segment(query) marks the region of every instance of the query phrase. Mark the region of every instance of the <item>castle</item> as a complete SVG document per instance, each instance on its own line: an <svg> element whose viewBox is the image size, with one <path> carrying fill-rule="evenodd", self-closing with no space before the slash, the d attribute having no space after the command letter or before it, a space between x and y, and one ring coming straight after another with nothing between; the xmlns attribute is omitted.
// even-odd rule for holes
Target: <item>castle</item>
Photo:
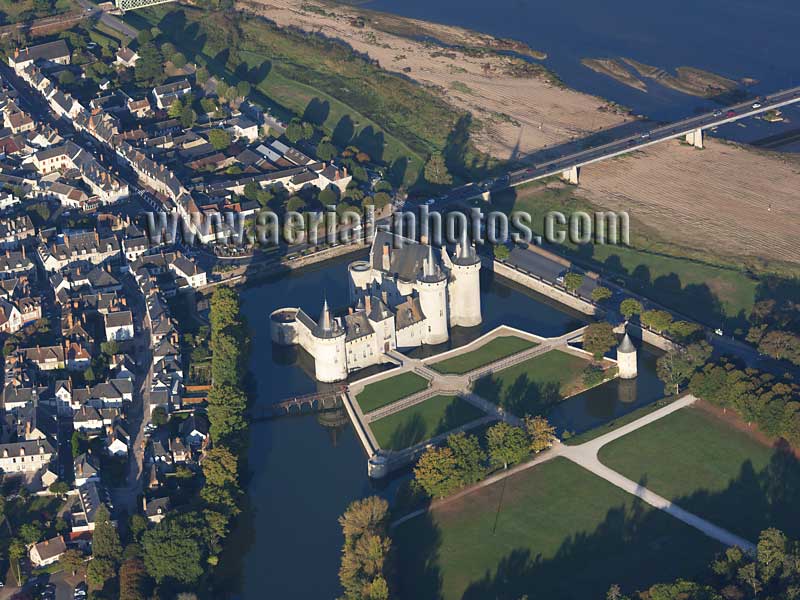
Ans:
<svg viewBox="0 0 800 600"><path fill-rule="evenodd" d="M425 345L441 344L449 340L449 328L454 326L471 327L481 323L480 280L480 258L464 236L451 257L445 248L439 249L382 231L375 234L368 261L355 261L348 266L350 307L345 315L338 317L333 316L325 300L319 320L315 321L300 308L282 308L270 315L272 341L281 345L301 345L315 360L315 376L318 381L329 382L345 380L350 372L387 361L386 354L393 350L405 350Z"/></svg>

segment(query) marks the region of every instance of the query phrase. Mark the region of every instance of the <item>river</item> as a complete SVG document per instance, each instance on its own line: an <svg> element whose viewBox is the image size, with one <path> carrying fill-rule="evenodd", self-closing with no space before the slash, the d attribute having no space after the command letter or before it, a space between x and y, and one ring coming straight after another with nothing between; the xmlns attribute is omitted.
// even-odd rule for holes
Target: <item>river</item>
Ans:
<svg viewBox="0 0 800 600"><path fill-rule="evenodd" d="M626 86L581 65L582 58L627 57L669 70L682 66L698 67L739 81L746 77L758 80L747 92L753 96L800 85L800 66L797 61L800 50L800 3L789 0L680 0L669 2L622 0L611 2L598 2L591 0L564 0L560 2L540 2L532 0L497 0L490 2L479 0L373 0L359 3L363 7L414 18L463 27L525 42L531 47L549 53L545 63L570 87L615 101L655 120L673 120L716 107L715 101L692 97L648 81L649 92L645 93ZM720 129L719 135L739 141L749 142L787 131L799 131L800 109L796 106L785 111L791 122L778 125L750 119L741 125L730 125ZM779 149L800 151L800 142L794 142Z"/></svg>
<svg viewBox="0 0 800 600"><path fill-rule="evenodd" d="M342 540L337 518L353 500L377 493L390 499L403 476L374 484L366 475L366 456L345 414L329 413L319 416L290 417L252 425L250 431L249 470L246 485L250 505L227 544L220 571L220 587L247 600L283 599L304 600L329 600L340 594L337 576ZM275 308L297 304L316 317L325 294L332 306L343 305L347 300L346 259L310 268L241 291L242 306L252 336L251 373L254 379L256 403L273 403L289 396L314 391L317 385L296 362L297 353L272 347L267 317ZM482 283L484 324L472 330L455 332L456 344L462 344L503 323L551 337L581 326L581 315L568 312L546 299L505 280L494 280L489 274ZM559 428L579 432L660 397L661 386L654 374L654 355L644 352L640 361L640 376L632 386L615 381L564 401L551 416Z"/></svg>

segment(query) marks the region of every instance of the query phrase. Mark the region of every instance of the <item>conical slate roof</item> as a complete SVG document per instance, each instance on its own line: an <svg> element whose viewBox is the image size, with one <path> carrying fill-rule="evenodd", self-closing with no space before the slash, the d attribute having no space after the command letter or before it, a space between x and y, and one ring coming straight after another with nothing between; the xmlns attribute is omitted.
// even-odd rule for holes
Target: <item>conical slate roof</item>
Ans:
<svg viewBox="0 0 800 600"><path fill-rule="evenodd" d="M626 332L624 337L622 341L617 350L618 353L632 353L636 352L636 348L632 342L629 336Z"/></svg>

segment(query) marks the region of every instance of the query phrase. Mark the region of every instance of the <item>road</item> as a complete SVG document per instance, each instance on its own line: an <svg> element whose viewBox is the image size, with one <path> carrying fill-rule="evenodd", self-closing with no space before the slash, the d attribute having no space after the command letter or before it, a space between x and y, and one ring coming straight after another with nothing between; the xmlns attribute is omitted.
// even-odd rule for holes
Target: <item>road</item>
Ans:
<svg viewBox="0 0 800 600"><path fill-rule="evenodd" d="M89 0L77 0L78 4L88 13L91 14L101 13L99 19L101 23L132 39L138 35L138 31L125 23L120 19L100 10L94 3Z"/></svg>

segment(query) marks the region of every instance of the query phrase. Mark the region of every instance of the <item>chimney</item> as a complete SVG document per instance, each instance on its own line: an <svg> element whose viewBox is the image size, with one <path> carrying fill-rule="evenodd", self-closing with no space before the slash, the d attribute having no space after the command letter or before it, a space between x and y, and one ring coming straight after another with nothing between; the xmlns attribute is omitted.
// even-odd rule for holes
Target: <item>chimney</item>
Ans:
<svg viewBox="0 0 800 600"><path fill-rule="evenodd" d="M386 304L388 307L388 292L384 290L384 291L381 292L381 298L384 304Z"/></svg>
<svg viewBox="0 0 800 600"><path fill-rule="evenodd" d="M21 247L22 258L25 259L26 257L26 248L23 244Z"/></svg>
<svg viewBox="0 0 800 600"><path fill-rule="evenodd" d="M382 269L387 272L391 270L391 263L390 244L386 242L383 246L382 257Z"/></svg>
<svg viewBox="0 0 800 600"><path fill-rule="evenodd" d="M366 313L369 315L371 312L371 297L370 295L366 295L365 300L365 305Z"/></svg>

